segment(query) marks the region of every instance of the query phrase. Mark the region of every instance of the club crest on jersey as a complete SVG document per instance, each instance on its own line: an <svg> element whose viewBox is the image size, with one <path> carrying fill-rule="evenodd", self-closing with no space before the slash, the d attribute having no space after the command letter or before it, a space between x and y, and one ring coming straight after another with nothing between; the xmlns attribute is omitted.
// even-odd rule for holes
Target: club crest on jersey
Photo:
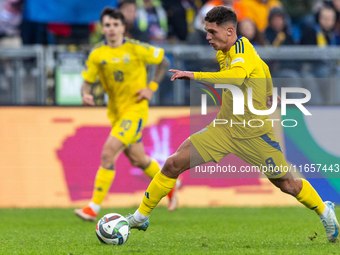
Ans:
<svg viewBox="0 0 340 255"><path fill-rule="evenodd" d="M226 61L221 64L222 68L226 67L227 69L228 67L229 58L227 58Z"/></svg>
<svg viewBox="0 0 340 255"><path fill-rule="evenodd" d="M130 62L130 54L124 54L123 56L123 60L125 64L129 64Z"/></svg>
<svg viewBox="0 0 340 255"><path fill-rule="evenodd" d="M104 65L107 65L107 63L104 59L101 63L102 67Z"/></svg>

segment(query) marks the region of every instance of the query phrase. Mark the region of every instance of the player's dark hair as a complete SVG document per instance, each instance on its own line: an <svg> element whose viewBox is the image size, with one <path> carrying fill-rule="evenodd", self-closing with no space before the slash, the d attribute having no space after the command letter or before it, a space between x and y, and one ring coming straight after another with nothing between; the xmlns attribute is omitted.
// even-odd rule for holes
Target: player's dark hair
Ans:
<svg viewBox="0 0 340 255"><path fill-rule="evenodd" d="M125 19L122 13L118 9L109 7L105 7L102 11L100 17L100 21L102 25L103 18L104 16L108 16L115 19L120 19L123 24L125 24Z"/></svg>
<svg viewBox="0 0 340 255"><path fill-rule="evenodd" d="M206 14L205 21L206 21L211 23L216 22L216 25L221 26L219 25L224 24L228 22L232 23L235 27L237 24L237 16L235 12L231 9L227 7L223 6L218 6L213 8Z"/></svg>
<svg viewBox="0 0 340 255"><path fill-rule="evenodd" d="M120 2L119 0L118 7L120 10L124 5L128 4L132 4L137 5L136 2L136 0L121 0Z"/></svg>

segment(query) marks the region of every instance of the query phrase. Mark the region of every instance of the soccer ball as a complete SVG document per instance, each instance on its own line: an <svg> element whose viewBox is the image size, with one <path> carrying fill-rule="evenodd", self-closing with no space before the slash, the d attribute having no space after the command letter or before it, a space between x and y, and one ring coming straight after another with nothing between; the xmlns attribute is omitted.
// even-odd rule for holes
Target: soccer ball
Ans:
<svg viewBox="0 0 340 255"><path fill-rule="evenodd" d="M96 226L96 235L100 242L105 243L103 244L121 245L125 243L127 241L130 234L130 226L126 218L119 214L115 213L111 213L102 217L98 222Z"/></svg>

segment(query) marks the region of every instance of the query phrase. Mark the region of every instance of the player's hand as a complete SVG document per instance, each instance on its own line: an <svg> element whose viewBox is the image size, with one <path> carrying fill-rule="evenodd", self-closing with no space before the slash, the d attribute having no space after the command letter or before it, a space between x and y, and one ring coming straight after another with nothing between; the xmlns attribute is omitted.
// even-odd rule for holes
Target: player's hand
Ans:
<svg viewBox="0 0 340 255"><path fill-rule="evenodd" d="M171 76L171 81L175 81L177 79L182 79L187 80L194 79L194 73L192 72L187 71L183 71L172 69L171 69L168 71L174 73L172 77Z"/></svg>
<svg viewBox="0 0 340 255"><path fill-rule="evenodd" d="M93 106L95 105L93 97L93 95L89 94L83 94L82 99L82 104L86 106Z"/></svg>
<svg viewBox="0 0 340 255"><path fill-rule="evenodd" d="M154 91L149 88L143 88L145 89L141 89L136 92L137 96L137 101L140 101L144 99L149 100L147 101L151 100L152 96L154 92Z"/></svg>
<svg viewBox="0 0 340 255"><path fill-rule="evenodd" d="M267 104L268 106L272 106L273 100L273 96L271 95L272 96L267 96ZM277 97L278 104L281 104L281 99L279 95Z"/></svg>

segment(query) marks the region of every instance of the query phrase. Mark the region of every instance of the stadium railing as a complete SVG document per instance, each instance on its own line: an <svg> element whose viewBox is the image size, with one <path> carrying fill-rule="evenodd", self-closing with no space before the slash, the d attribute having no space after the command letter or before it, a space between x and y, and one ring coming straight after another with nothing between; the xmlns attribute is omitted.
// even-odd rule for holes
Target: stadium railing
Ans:
<svg viewBox="0 0 340 255"><path fill-rule="evenodd" d="M56 67L60 66L60 58L57 57L62 53L82 53L82 55L77 54L75 63L78 67L73 70L80 75L81 69L85 64L85 60L90 48L86 47L82 48L78 48L62 46L50 46L46 47L38 46L25 46L17 49L7 48L0 48L0 105L60 105L55 101L56 77L55 73ZM270 63L284 61L291 63L314 63L314 66L323 65L327 65L330 71L328 76L335 78L340 77L340 67L339 63L340 47L329 47L321 48L313 46L289 46L280 48L266 47L255 47L258 53L264 61L268 63L271 68ZM182 70L218 71L218 64L215 59L216 53L210 46L172 45L164 46L166 54L171 62L171 68ZM183 80L177 80L172 83L165 79L163 87L155 95L150 105L189 105L189 84ZM326 105L340 105L340 83L336 79L331 85L329 93L330 97L328 101L323 103ZM81 84L74 84L76 93ZM149 68L150 73L154 72L155 68L153 67ZM70 81L79 83L79 79L75 79ZM313 68L309 70L313 76ZM167 74L168 79L172 74Z"/></svg>

